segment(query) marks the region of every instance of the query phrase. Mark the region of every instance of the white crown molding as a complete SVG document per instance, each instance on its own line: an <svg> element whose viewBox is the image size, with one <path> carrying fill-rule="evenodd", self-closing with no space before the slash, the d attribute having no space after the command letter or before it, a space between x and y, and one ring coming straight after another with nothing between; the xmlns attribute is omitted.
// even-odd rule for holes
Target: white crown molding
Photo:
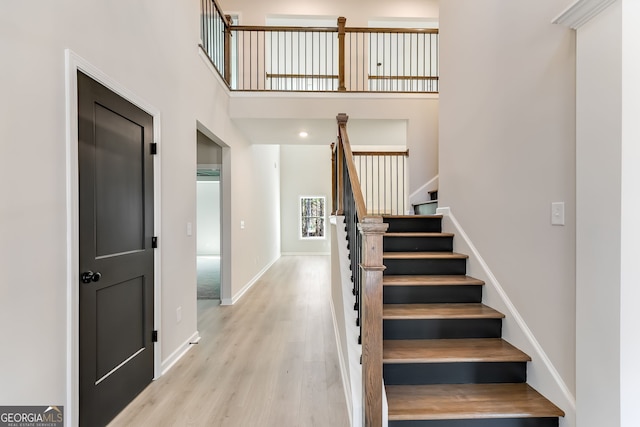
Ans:
<svg viewBox="0 0 640 427"><path fill-rule="evenodd" d="M617 0L577 0L553 20L552 23L566 26L572 29L576 30L601 12Z"/></svg>

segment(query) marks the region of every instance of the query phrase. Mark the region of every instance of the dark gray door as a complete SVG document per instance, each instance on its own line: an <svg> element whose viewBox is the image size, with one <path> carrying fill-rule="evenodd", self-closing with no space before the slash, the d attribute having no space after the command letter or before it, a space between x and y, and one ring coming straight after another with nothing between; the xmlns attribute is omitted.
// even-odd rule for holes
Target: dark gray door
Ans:
<svg viewBox="0 0 640 427"><path fill-rule="evenodd" d="M153 375L153 347L152 340L153 318L153 164L151 150L153 139L153 118L148 114L82 73L78 72L79 200L79 255L80 277L79 289L80 355L80 426L104 426L152 381Z"/></svg>

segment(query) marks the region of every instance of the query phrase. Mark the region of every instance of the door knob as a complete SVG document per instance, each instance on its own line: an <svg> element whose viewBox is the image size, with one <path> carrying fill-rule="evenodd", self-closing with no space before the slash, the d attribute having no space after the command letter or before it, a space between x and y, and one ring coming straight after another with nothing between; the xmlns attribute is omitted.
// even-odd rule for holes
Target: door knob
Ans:
<svg viewBox="0 0 640 427"><path fill-rule="evenodd" d="M101 273L99 272L94 273L91 271L86 271L88 272L83 272L81 275L81 281L84 283L98 282L101 278Z"/></svg>

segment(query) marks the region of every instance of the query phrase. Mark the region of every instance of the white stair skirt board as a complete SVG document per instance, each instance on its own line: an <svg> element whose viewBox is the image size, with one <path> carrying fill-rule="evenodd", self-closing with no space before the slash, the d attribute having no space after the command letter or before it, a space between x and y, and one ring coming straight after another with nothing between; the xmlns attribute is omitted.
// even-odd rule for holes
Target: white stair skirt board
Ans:
<svg viewBox="0 0 640 427"><path fill-rule="evenodd" d="M454 245L455 251L469 254L468 263L468 274L486 282L484 299L490 298L489 304L493 308L506 314L506 318L503 321L503 330L509 331L508 335L504 333L504 338L532 357L528 370L529 383L558 406L564 410L566 416L560 419L560 427L575 427L576 405L575 397L559 374L540 344L475 246L453 214L449 207L442 207L437 209L436 213L443 216L443 232L455 232Z"/></svg>
<svg viewBox="0 0 640 427"><path fill-rule="evenodd" d="M341 375L342 382L348 414L351 423L353 420L353 404L351 394L351 387L350 383L347 379L348 377L348 373L344 358L342 356L343 352L340 337L340 332L337 325L338 325L332 297L330 300L330 305L335 336Z"/></svg>
<svg viewBox="0 0 640 427"><path fill-rule="evenodd" d="M344 224L344 216L338 216L330 220L332 226L336 226L336 234L340 267L341 284L343 307L333 307L337 310L343 310L345 322L346 336L352 339L347 339L347 360L343 360L343 352L338 352L342 372L343 382L348 381L349 385L344 388L350 390L350 395L347 396L347 405L352 427L359 427L363 425L362 388L362 367L360 363L361 348L356 339L359 334L359 329L356 325L356 315L351 302L355 302L352 292L346 235ZM334 318L334 326L336 330L336 338L340 340L335 317Z"/></svg>
<svg viewBox="0 0 640 427"><path fill-rule="evenodd" d="M276 258L269 263L252 278L239 292L234 295L231 299L225 298L221 300L221 305L225 306L234 304L238 302L245 294L260 278L280 257L279 254Z"/></svg>

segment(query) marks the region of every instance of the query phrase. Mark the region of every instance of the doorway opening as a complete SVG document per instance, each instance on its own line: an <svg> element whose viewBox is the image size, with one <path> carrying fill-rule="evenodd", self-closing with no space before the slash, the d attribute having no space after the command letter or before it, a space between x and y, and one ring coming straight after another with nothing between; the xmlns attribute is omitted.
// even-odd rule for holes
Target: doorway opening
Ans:
<svg viewBox="0 0 640 427"><path fill-rule="evenodd" d="M219 300L221 296L221 272L220 265L221 246L220 241L221 215L220 164L199 164L197 168L197 279L197 298Z"/></svg>
<svg viewBox="0 0 640 427"><path fill-rule="evenodd" d="M196 256L197 280L197 292L198 306L210 303L220 304L223 294L223 239L222 235L223 199L223 181L222 177L223 147L199 129L197 133L197 167L196 182L197 190L196 209L197 213L196 234L197 241Z"/></svg>

